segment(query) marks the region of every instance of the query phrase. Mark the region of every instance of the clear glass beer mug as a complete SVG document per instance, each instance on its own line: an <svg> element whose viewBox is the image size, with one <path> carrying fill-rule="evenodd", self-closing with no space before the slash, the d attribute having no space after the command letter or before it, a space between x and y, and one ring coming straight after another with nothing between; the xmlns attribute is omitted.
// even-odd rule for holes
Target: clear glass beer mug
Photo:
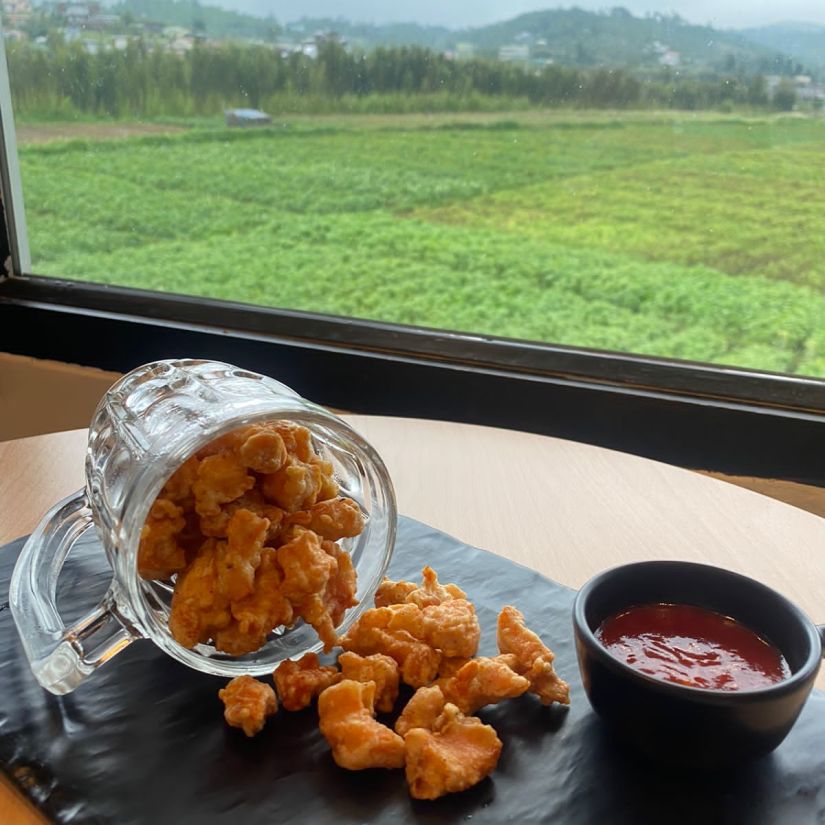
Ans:
<svg viewBox="0 0 825 825"><path fill-rule="evenodd" d="M14 571L10 593L11 610L37 682L55 695L74 690L86 677L135 640L147 639L184 664L210 674L232 677L242 674L259 675L270 672L280 661L322 647L313 629L304 624L274 630L263 648L243 656L231 657L204 643L188 650L174 640L167 628L172 589L169 583L142 580L136 572L140 532L151 505L169 476L192 454L212 440L240 426L275 419L289 419L310 429L318 455L332 463L342 494L359 502L367 525L358 537L341 541L352 556L358 579L357 606L348 610L338 631L344 632L369 605L389 562L395 538L396 508L393 489L386 467L374 449L345 422L273 379L218 362L179 360L150 363L133 371L115 383L100 402L91 423L86 460L86 487L50 509L24 546ZM104 599L71 627L66 627L55 604L60 571L73 548L84 547L87 553L91 542L106 557L113 575Z"/></svg>

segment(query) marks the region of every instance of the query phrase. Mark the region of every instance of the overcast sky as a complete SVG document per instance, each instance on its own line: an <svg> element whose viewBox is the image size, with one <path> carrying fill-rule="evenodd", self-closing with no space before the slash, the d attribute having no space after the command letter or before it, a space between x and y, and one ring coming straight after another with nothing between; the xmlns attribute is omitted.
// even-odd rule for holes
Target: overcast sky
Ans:
<svg viewBox="0 0 825 825"><path fill-rule="evenodd" d="M458 27L470 25L475 26L510 18L526 11L575 5L592 11L621 5L638 15L649 11L676 12L689 21L703 24L711 22L715 27L734 28L792 20L825 24L825 0L631 0L608 2L601 0L580 0L576 3L554 3L550 0L432 0L207 0L216 4L262 15L273 14L279 21L290 21L304 17L344 17L352 21L371 22L411 21Z"/></svg>

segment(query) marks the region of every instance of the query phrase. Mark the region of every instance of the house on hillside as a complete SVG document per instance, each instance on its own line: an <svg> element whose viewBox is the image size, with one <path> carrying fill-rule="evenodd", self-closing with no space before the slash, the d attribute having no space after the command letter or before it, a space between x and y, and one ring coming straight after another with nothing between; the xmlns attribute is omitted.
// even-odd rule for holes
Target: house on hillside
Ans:
<svg viewBox="0 0 825 825"><path fill-rule="evenodd" d="M99 2L58 2L54 8L56 14L64 20L66 25L71 28L85 28L92 18L101 14L101 6Z"/></svg>
<svg viewBox="0 0 825 825"><path fill-rule="evenodd" d="M519 44L510 44L499 47L498 56L498 60L502 62L528 62L530 57L530 49L529 45Z"/></svg>
<svg viewBox="0 0 825 825"><path fill-rule="evenodd" d="M678 67L681 62L681 54L677 51L669 49L659 55L659 64L668 67Z"/></svg>

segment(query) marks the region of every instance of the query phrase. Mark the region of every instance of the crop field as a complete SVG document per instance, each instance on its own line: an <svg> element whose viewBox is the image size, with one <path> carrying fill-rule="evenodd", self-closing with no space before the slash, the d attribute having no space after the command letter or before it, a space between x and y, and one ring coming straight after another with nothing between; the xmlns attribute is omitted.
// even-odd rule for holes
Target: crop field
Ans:
<svg viewBox="0 0 825 825"><path fill-rule="evenodd" d="M820 376L825 376L825 149L825 120L810 118L578 114L539 116L532 113L478 117L298 118L262 131L231 132L211 121L187 123L182 131L106 140L86 128L80 140L21 141L20 155L33 267L40 274L449 329Z"/></svg>

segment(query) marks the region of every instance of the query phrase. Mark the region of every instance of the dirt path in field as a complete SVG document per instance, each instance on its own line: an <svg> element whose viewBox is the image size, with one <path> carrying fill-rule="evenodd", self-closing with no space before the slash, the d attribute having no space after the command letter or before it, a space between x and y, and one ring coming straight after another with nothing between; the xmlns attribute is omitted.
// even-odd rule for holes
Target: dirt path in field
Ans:
<svg viewBox="0 0 825 825"><path fill-rule="evenodd" d="M18 144L37 144L60 140L84 139L99 140L115 139L143 135L174 133L183 131L183 127L159 124L141 123L60 123L26 124L18 125L16 131Z"/></svg>

